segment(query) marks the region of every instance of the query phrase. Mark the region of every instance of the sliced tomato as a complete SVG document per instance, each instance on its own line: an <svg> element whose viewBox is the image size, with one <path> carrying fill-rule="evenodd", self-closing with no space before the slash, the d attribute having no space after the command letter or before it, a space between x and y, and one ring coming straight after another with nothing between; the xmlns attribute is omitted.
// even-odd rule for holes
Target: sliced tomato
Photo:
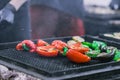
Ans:
<svg viewBox="0 0 120 80"><path fill-rule="evenodd" d="M56 47L58 50L63 51L63 48L67 46L68 45L64 42L60 40L54 40L51 44L51 45Z"/></svg>
<svg viewBox="0 0 120 80"><path fill-rule="evenodd" d="M53 46L49 45L47 46L43 46L37 47L36 51L39 55L47 57L54 57L58 55L58 49L57 49Z"/></svg>
<svg viewBox="0 0 120 80"><path fill-rule="evenodd" d="M84 53L90 50L88 49L90 48L85 47L84 48L80 42L76 42L78 43L75 43L67 46L71 49L73 49L82 53Z"/></svg>
<svg viewBox="0 0 120 80"><path fill-rule="evenodd" d="M37 41L37 46L44 46L49 45L46 41L39 39Z"/></svg>
<svg viewBox="0 0 120 80"><path fill-rule="evenodd" d="M82 54L82 53L72 49L69 49L66 54L67 58L71 61L77 63L83 63L88 62L92 59L91 58L84 54Z"/></svg>

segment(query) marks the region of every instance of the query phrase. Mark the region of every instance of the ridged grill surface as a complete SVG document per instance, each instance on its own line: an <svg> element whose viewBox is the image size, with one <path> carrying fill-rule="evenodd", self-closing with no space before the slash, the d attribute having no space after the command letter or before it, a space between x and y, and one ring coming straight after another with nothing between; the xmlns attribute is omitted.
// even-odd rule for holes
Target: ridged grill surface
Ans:
<svg viewBox="0 0 120 80"><path fill-rule="evenodd" d="M60 72L67 72L68 70L68 73L73 73L74 71L75 68L77 72L77 70L82 70L79 72L86 70L93 69L93 68L97 69L97 67L90 68L88 67L96 65L99 64L97 65L101 64L101 65L103 64L103 68L104 67L104 63L101 63L99 61L93 60L92 60L88 63L80 64L76 64L71 62L64 56L60 56L60 55L56 57L52 57L50 58L41 56L36 53L32 53L24 51L17 51L15 48L11 47L13 48L3 49L5 50L0 50L0 59L8 59L8 61L11 61L16 64L19 65L24 64L21 66L26 67L29 69L29 67L34 70L40 72L42 73L40 74L44 74L48 75L46 74L47 72L49 76L51 74L57 75L56 73L58 72L58 76ZM69 38L62 38L61 40L65 41L71 39ZM51 39L49 40L45 40L50 42L54 40L55 39ZM70 72L70 70L73 70L73 72ZM98 68L100 68L99 66Z"/></svg>
<svg viewBox="0 0 120 80"><path fill-rule="evenodd" d="M13 48L11 48L9 49L1 50L0 52L0 56L14 61L17 62L19 63L17 64L21 63L26 65L30 65L28 67L30 66L37 69L42 70L49 72L54 72L64 70L68 70L70 69L79 67L80 68L94 64L100 63L96 61L92 61L88 63L84 64L76 64L69 61L66 57L62 56L52 57L50 58L41 56L35 53L31 53L23 51L18 51Z"/></svg>

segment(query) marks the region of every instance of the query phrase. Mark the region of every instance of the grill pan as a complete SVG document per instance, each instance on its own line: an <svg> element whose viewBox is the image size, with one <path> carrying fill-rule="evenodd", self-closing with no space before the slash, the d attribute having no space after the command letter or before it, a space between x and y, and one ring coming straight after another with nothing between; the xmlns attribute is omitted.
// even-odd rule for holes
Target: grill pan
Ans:
<svg viewBox="0 0 120 80"><path fill-rule="evenodd" d="M4 45L4 50L3 47L0 51L0 60L1 58L0 64L2 64L13 69L15 69L24 72L28 74L30 74L36 77L38 77L45 80L51 80L68 79L72 79L74 78L85 79L89 77L94 77L92 75L103 73L106 74L113 74L110 72L116 71L118 74L117 70L119 70L120 68L120 64L119 62L115 62L113 61L104 63L94 60L89 61L91 62L80 64L78 64L70 62L67 58L63 56L59 56L52 58L47 58L39 55L35 53L31 53L23 51L17 51L15 48L15 47L18 42L15 42L11 43L6 43L6 45L2 44L0 44L0 46ZM109 45L116 46L114 47L120 48L118 44L114 43L113 43L110 41L106 41L102 39L96 38L98 37L88 36L84 36L85 40L90 42L94 40L104 41L105 42ZM73 37L70 36L66 37L59 37L46 39L42 39L50 43L54 40L58 39L66 42L72 38ZM87 75L88 77L86 77Z"/></svg>
<svg viewBox="0 0 120 80"><path fill-rule="evenodd" d="M120 39L112 38L113 37L104 36L104 34L99 34L99 37L104 39L113 41L119 44L120 43ZM110 33L106 33L109 34L113 34L114 32Z"/></svg>

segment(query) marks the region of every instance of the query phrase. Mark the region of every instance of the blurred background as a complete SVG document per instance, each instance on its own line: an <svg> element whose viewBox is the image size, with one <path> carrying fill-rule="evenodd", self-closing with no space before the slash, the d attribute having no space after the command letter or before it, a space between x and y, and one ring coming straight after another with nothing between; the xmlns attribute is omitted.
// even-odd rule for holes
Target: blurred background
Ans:
<svg viewBox="0 0 120 80"><path fill-rule="evenodd" d="M80 35L80 36L88 34L89 35L94 35L96 36L100 34L100 33L117 32L120 30L119 15L119 4L120 0L107 0L103 1L99 0L62 0L31 0L30 8L31 18L32 33L32 37L33 39L40 38L59 37L63 36L67 36Z"/></svg>

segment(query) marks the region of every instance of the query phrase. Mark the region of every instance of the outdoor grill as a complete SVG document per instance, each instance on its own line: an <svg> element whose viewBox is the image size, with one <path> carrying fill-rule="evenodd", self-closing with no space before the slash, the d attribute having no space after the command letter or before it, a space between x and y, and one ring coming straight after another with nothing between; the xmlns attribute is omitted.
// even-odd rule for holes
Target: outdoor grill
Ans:
<svg viewBox="0 0 120 80"><path fill-rule="evenodd" d="M78 64L70 62L65 56L62 56L60 55L56 57L49 57L51 58L41 56L35 53L31 53L24 51L17 51L15 48L18 42L14 42L10 43L0 44L0 48L1 47L4 45L4 50L2 47L0 51L0 60L1 58L0 64L4 65L12 69L15 69L20 71L34 76L45 80L51 80L68 79L86 79L94 77L92 80L96 79L95 78L95 77L104 75L104 78L106 74L107 75L106 78L108 75L112 75L118 73L119 73L120 67L120 63L118 62L113 61L109 62L102 62L95 60L91 60L90 62L86 63ZM120 48L119 44L115 43L111 41L107 41L102 39L100 39L96 37L88 36L84 36L85 40L90 42L94 40L104 41L105 42L109 45L117 47L118 49ZM58 37L54 38L42 39L50 43L54 40L58 39L66 42L67 41L73 38L70 36L66 37Z"/></svg>

